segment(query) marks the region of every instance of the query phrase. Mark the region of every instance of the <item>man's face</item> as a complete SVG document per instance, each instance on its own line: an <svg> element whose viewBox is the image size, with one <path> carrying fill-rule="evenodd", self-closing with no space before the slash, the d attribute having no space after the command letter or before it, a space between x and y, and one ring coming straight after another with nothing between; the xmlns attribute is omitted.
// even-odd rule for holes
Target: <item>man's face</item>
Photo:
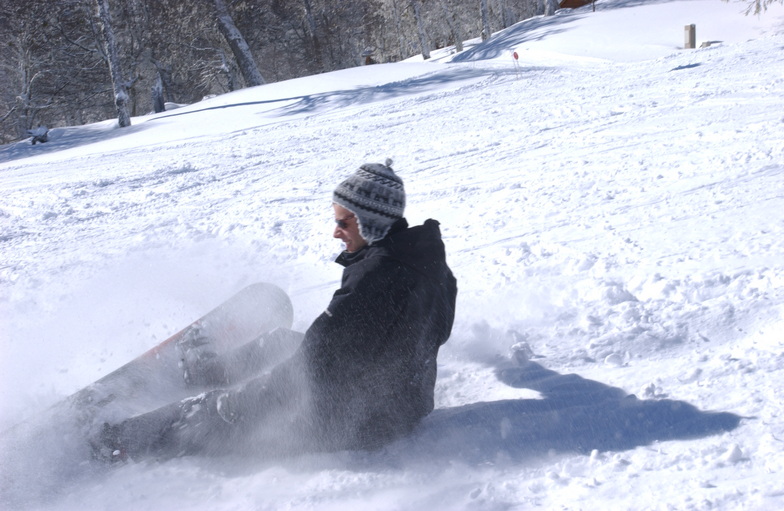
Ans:
<svg viewBox="0 0 784 511"><path fill-rule="evenodd" d="M332 236L341 240L345 245L346 252L356 252L368 244L361 236L359 232L359 227L357 218L348 210L337 204L333 204L336 226Z"/></svg>

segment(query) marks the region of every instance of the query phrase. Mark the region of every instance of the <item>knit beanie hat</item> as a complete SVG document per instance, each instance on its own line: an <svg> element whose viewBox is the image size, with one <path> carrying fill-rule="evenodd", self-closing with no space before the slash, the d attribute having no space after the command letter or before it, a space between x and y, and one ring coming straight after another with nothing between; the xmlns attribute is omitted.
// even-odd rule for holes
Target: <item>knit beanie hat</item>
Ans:
<svg viewBox="0 0 784 511"><path fill-rule="evenodd" d="M395 174L391 167L392 159L386 159L385 164L375 163L367 163L363 165L352 175L338 186L333 193L333 202L350 211L358 218L360 236L370 244L384 238L394 222L403 218L405 203L405 193L402 180Z"/></svg>

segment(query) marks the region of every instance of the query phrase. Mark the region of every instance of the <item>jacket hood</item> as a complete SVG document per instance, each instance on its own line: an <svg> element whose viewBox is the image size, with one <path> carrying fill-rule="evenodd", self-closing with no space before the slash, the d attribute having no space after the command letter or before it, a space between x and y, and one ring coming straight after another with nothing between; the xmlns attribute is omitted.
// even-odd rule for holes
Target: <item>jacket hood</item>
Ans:
<svg viewBox="0 0 784 511"><path fill-rule="evenodd" d="M335 262L344 266L349 266L354 263L370 257L383 256L397 260L411 267L426 276L432 277L434 271L443 267L445 260L445 248L441 238L441 234L438 221L431 219L426 220L423 225L408 228L408 221L404 218L395 222L385 238L354 253L343 252Z"/></svg>

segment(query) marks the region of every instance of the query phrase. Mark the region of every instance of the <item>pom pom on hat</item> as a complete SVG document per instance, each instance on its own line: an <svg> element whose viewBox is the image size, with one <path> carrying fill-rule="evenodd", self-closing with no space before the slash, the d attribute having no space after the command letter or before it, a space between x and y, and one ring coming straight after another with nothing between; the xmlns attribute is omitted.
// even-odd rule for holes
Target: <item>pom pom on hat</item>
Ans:
<svg viewBox="0 0 784 511"><path fill-rule="evenodd" d="M367 163L363 165L352 175L340 184L333 193L333 202L352 212L358 219L360 235L370 244L384 238L393 224L398 220L403 218L405 206L405 193L402 181L391 168L392 160L387 158L384 164L376 163Z"/></svg>

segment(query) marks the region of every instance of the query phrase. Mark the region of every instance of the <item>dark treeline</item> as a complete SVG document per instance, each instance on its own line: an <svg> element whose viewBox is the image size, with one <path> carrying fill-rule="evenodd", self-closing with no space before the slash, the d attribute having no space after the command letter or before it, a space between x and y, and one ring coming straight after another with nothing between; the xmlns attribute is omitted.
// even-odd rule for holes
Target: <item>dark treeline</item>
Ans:
<svg viewBox="0 0 784 511"><path fill-rule="evenodd" d="M164 109L164 102L193 103L208 96L258 84L272 82L375 62L394 62L420 53L427 57L432 50L488 34L538 14L553 12L554 0L192 0L6 0L0 19L0 142L5 143L27 137L27 130L43 125L51 127L83 124L111 118L126 118Z"/></svg>

